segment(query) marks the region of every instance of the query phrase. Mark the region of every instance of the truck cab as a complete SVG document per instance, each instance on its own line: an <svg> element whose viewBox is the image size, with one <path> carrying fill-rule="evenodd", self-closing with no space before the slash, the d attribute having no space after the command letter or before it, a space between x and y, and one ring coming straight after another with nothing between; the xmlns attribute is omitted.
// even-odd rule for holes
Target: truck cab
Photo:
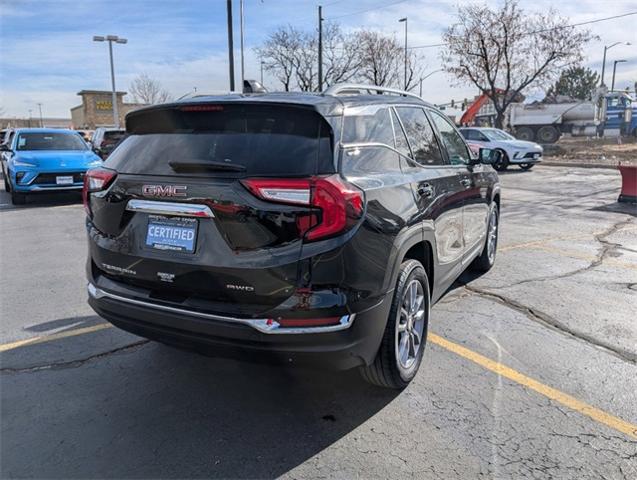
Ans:
<svg viewBox="0 0 637 480"><path fill-rule="evenodd" d="M599 133L603 136L609 136L630 135L637 136L637 107L633 105L633 100L626 92L610 92L600 97L596 110L596 122L599 126Z"/></svg>

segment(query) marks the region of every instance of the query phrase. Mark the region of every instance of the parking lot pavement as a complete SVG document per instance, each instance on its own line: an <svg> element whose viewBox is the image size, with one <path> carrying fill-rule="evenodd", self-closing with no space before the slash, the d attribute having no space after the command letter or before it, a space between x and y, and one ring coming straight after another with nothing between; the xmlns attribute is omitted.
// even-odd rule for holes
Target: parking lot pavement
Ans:
<svg viewBox="0 0 637 480"><path fill-rule="evenodd" d="M24 208L9 208L6 194L0 192L0 289L2 313L0 356L0 473L2 477L213 478L637 478L637 294L637 210L615 204L621 180L613 170L539 167L529 172L501 174L503 188L501 234L496 268L479 279L466 274L433 309L429 343L419 376L403 393L369 387L353 372L339 373L275 367L199 356L150 342L109 327L87 308L83 267L86 253L82 206L74 199L41 201Z"/></svg>

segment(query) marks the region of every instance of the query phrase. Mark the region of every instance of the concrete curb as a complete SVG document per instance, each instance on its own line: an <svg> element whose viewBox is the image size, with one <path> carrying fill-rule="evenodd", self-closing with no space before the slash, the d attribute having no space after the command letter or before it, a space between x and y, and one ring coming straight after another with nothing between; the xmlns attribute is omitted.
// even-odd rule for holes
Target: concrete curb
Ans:
<svg viewBox="0 0 637 480"><path fill-rule="evenodd" d="M599 164L592 163L574 162L569 162L551 161L543 160L539 165L552 166L566 167L589 168L599 168L617 170L617 165Z"/></svg>

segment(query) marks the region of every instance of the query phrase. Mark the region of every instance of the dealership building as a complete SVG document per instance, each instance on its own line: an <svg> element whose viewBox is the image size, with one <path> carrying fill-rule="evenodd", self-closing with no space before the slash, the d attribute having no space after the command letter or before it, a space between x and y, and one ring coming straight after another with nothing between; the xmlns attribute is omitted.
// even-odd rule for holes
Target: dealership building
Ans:
<svg viewBox="0 0 637 480"><path fill-rule="evenodd" d="M113 116L112 91L87 90L83 90L77 93L82 99L82 103L75 107L71 108L71 117L73 128L78 129L94 129L101 126L113 126ZM127 113L133 110L146 106L145 104L135 103L125 103L123 99L127 92L116 91L117 103L120 125L124 126L124 118Z"/></svg>

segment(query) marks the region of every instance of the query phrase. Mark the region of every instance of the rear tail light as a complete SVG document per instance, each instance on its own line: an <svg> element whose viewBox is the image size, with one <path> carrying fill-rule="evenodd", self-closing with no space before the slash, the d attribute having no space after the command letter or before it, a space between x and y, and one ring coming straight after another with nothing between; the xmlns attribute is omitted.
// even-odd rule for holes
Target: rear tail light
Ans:
<svg viewBox="0 0 637 480"><path fill-rule="evenodd" d="M314 241L334 236L345 232L355 225L362 215L364 207L364 197L362 191L341 179L337 174L326 177L314 177L307 179L252 179L242 180L243 185L256 196L263 200L278 203L297 205L303 205L321 210L306 216L300 216L297 222L298 229L307 241Z"/></svg>
<svg viewBox="0 0 637 480"><path fill-rule="evenodd" d="M91 214L89 202L89 194L105 190L112 184L117 174L116 171L105 168L95 168L87 171L84 177L84 180L82 194L84 206L87 213L90 217Z"/></svg>

